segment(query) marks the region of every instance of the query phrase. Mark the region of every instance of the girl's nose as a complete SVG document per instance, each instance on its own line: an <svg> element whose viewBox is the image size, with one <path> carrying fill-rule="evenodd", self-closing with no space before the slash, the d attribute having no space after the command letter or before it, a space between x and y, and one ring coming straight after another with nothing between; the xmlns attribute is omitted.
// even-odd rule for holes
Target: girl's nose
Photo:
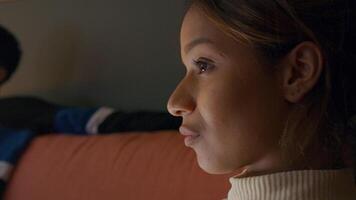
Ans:
<svg viewBox="0 0 356 200"><path fill-rule="evenodd" d="M193 97L192 98L191 92L187 86L192 85L187 83L187 80L182 80L170 97L168 102L167 104L167 108L170 114L174 116L181 117L185 115L187 115L193 112L196 106L196 104Z"/></svg>

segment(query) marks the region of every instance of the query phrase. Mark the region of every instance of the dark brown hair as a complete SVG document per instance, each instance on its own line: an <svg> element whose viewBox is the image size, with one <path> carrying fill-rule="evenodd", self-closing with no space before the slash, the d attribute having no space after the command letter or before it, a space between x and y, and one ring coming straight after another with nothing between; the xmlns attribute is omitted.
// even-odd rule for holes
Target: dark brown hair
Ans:
<svg viewBox="0 0 356 200"><path fill-rule="evenodd" d="M321 143L325 151L341 158L343 143L347 142L356 151L356 130L351 122L352 116L356 116L356 28L355 1L351 0L252 0L193 0L190 4L202 10L205 15L225 33L238 41L252 46L259 51L264 61L274 66L296 45L303 41L310 41L319 46L322 51L324 59L323 71L317 84L307 95L302 102L298 103L287 121L286 127L281 139L281 145L302 154L307 147L317 140Z"/></svg>
<svg viewBox="0 0 356 200"><path fill-rule="evenodd" d="M16 70L18 66L21 59L22 52L18 41L16 37L8 30L4 27L0 25L0 68L2 68L7 72L6 76L4 80L0 80L0 84L2 84L11 78L11 77Z"/></svg>

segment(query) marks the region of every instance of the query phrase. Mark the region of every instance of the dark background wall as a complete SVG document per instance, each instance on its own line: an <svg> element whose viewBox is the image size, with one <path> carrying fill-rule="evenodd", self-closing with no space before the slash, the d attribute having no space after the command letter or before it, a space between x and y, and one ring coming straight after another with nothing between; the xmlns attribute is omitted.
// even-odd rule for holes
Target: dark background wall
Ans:
<svg viewBox="0 0 356 200"><path fill-rule="evenodd" d="M73 105L92 106L105 105L126 110L165 110L167 99L184 72L179 55L179 29L183 12L183 1L163 0L155 0L151 1L143 0L18 0L0 3L0 22L16 34L22 44L24 56L18 71L10 82L1 89L1 96L24 94L36 95L58 103Z"/></svg>

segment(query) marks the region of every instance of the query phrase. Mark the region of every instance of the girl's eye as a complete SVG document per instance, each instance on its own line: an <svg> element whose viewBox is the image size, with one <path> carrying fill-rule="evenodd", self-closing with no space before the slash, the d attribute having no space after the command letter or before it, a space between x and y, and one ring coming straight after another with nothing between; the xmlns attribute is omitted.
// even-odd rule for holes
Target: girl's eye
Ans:
<svg viewBox="0 0 356 200"><path fill-rule="evenodd" d="M212 69L213 69L214 65L213 65L211 60L203 59L197 59L199 60L194 60L194 63L197 68L198 68L199 72L199 74L205 73L206 72Z"/></svg>

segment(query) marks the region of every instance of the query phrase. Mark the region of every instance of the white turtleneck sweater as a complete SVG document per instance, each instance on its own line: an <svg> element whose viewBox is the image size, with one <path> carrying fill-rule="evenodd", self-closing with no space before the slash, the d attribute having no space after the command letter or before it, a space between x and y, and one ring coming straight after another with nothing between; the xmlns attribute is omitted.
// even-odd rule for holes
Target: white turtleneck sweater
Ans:
<svg viewBox="0 0 356 200"><path fill-rule="evenodd" d="M356 186L353 177L353 171L350 169L343 169L341 170L307 170L283 172L259 176L243 178L230 178L231 185L231 189L228 194L228 200L356 200Z"/></svg>

